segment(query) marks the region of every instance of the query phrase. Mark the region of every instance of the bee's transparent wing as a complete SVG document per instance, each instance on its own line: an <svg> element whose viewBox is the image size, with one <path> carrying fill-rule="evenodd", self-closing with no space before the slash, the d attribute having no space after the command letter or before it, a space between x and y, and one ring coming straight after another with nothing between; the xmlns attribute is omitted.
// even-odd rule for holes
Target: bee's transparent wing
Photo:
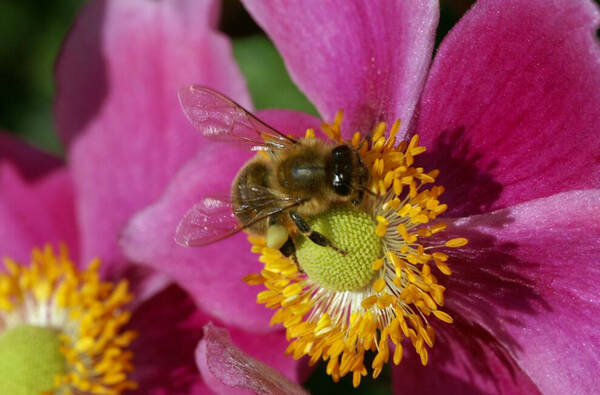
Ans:
<svg viewBox="0 0 600 395"><path fill-rule="evenodd" d="M189 121L205 136L214 140L241 146L252 151L263 150L281 150L298 143L296 140L274 129L248 112L238 104L221 94L209 88L196 85L191 85L179 89L179 99L184 112Z"/></svg>
<svg viewBox="0 0 600 395"><path fill-rule="evenodd" d="M205 198L191 208L184 216L177 228L175 235L175 240L178 244L189 247L206 245L225 238L238 232L241 228L233 212L231 203L215 198Z"/></svg>
<svg viewBox="0 0 600 395"><path fill-rule="evenodd" d="M266 188L252 186L255 198L243 202L236 207L235 211L239 216L253 218L249 223L241 224L237 219L230 199L211 197L205 198L191 208L184 216L177 228L175 235L175 241L182 246L191 247L204 246L231 236L248 227L272 215L282 212L304 202L287 197L277 197ZM249 212L253 212L251 216L245 215Z"/></svg>

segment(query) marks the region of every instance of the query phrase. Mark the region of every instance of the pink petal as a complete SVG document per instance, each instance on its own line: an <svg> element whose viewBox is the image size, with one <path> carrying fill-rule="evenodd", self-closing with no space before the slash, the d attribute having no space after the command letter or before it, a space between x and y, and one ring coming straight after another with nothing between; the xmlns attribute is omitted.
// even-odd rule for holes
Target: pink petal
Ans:
<svg viewBox="0 0 600 395"><path fill-rule="evenodd" d="M266 328L269 318L269 311L255 303L258 287L248 287L240 280L246 275L261 269L256 257L252 255L244 235L240 234L226 240L201 248L185 248L176 244L174 240L175 229L187 210L205 195L219 191L227 193L234 175L247 159L247 154L224 150L203 151L198 158L191 161L174 177L171 184L159 201L135 215L123 233L121 242L125 254L132 261L147 264L153 268L165 273L189 292L193 296L200 307L226 323L251 328ZM223 178L209 177L213 174Z"/></svg>
<svg viewBox="0 0 600 395"><path fill-rule="evenodd" d="M342 108L345 112L344 128L346 136L358 130L369 131L377 121L393 122L397 117L403 120L403 131L407 130L426 75L430 60L438 18L438 2L429 0L414 0L389 2L371 2L342 0L326 2L288 1L284 2L245 0L245 6L274 42L282 55L293 79L315 105L325 120L332 120L336 111Z"/></svg>
<svg viewBox="0 0 600 395"><path fill-rule="evenodd" d="M192 83L204 83L224 92L248 106L249 100L242 78L233 59L229 40L212 30L215 2L190 0L170 1L133 0L129 1L108 0L91 4L84 9L67 40L57 68L59 91L56 108L59 126L67 138L81 132L70 151L78 201L84 258L100 255L109 271L123 259L117 244L117 234L131 215L160 196L168 181L184 162L197 153L204 144L199 132L195 131L185 118L177 99L177 88Z"/></svg>
<svg viewBox="0 0 600 395"><path fill-rule="evenodd" d="M236 173L250 157L249 153L234 149L222 144L216 144L201 152L198 157L190 161L174 178L161 199L136 215L125 229L121 243L125 253L132 261L149 265L155 269L165 273L190 293L201 308L226 324L258 331L266 331L272 312L256 303L256 295L262 288L246 286L241 280L248 274L258 272L261 268L256 255L250 253L250 246L243 233L202 248L184 248L174 243L175 229L186 212L203 197L219 195L229 196L230 187ZM279 129L295 135L302 135L307 127L316 127L319 121L313 117L289 111L273 110L259 114L260 118Z"/></svg>
<svg viewBox="0 0 600 395"><path fill-rule="evenodd" d="M596 6L588 0L480 0L448 35L440 47L429 76L422 98L416 130L422 134L422 142L432 152L424 165L441 169L440 182L447 187L446 200L451 203L451 214L459 216L483 212L568 190L592 188L600 185L598 152L600 145L600 52L595 32L600 20Z"/></svg>
<svg viewBox="0 0 600 395"><path fill-rule="evenodd" d="M134 311L130 327L138 332L138 337L132 345L135 370L132 378L139 383L138 394L191 394L212 393L207 387L213 388L210 381L214 376L202 377L196 364L195 350L202 336L202 328L214 318L207 315L196 308L193 302L186 293L173 285L140 304ZM277 367L279 371L291 380L298 381L298 363L284 354L287 344L284 332L280 331L267 334L250 333L235 329L230 329L233 339L246 353L271 366Z"/></svg>
<svg viewBox="0 0 600 395"><path fill-rule="evenodd" d="M456 220L451 228L450 232L470 239L469 247L451 252L456 260L450 264L454 273L445 281L447 286L446 301L448 310L480 324L502 344L520 367L543 393L591 393L600 391L600 379L597 374L600 363L600 336L597 329L600 324L600 300L598 296L598 284L600 280L600 190L566 192L487 214Z"/></svg>
<svg viewBox="0 0 600 395"><path fill-rule="evenodd" d="M171 286L142 303L134 312L129 326L138 333L138 337L131 346L134 356L133 362L135 369L132 379L138 383L139 387L136 393L143 394L208 394L212 393L202 380L195 365L194 350L202 335L202 326L209 321L208 317L197 310L192 301L185 292L175 286Z"/></svg>
<svg viewBox="0 0 600 395"><path fill-rule="evenodd" d="M175 0L171 1L129 0L124 3L113 0L95 0L85 6L75 22L69 35L61 50L56 67L57 98L55 103L56 117L64 141L68 143L88 126L100 112L111 95L114 84L127 85L132 102L142 99L149 81L156 85L162 69L179 68L180 80L175 88L192 83L210 82L211 78L199 78L205 75L224 73L215 80L230 78L234 79L231 85L214 84L248 103L248 97L237 71L228 60L228 44L220 37L212 37L216 43L206 43L205 35L218 36L212 30L216 27L220 11L218 2L214 0ZM203 58L207 52L207 57L217 56L212 65ZM164 88L176 81L163 81ZM179 42L181 46L175 49L173 43ZM144 76L137 76L136 72L143 72Z"/></svg>
<svg viewBox="0 0 600 395"><path fill-rule="evenodd" d="M64 167L52 171L34 181L24 179L11 164L0 165L0 247L1 257L7 256L24 263L29 263L32 247L42 247L48 243L57 248L60 243L65 243L69 248L71 258L77 263L79 255L78 233L74 208L74 197L72 187L71 178Z"/></svg>
<svg viewBox="0 0 600 395"><path fill-rule="evenodd" d="M451 325L436 325L436 342L430 354L427 366L423 367L419 358L413 350L405 350L405 356L400 365L392 367L392 382L394 393L401 394L419 393L426 394L538 394L539 390L515 363L505 349L482 328L458 319Z"/></svg>
<svg viewBox="0 0 600 395"><path fill-rule="evenodd" d="M129 304L130 308L134 309L155 295L159 293L169 286L173 282L165 275L157 272L146 266L134 264L130 263L125 270L122 277L129 282L129 288L132 294L135 295L135 299Z"/></svg>
<svg viewBox="0 0 600 395"><path fill-rule="evenodd" d="M62 162L59 158L45 153L14 137L7 133L0 131L0 165L4 162L9 162L18 168L21 175L28 179L33 179L43 175L49 171L58 167Z"/></svg>
<svg viewBox="0 0 600 395"><path fill-rule="evenodd" d="M307 392L272 368L249 356L232 344L231 340L226 330L208 324L204 329L204 337L196 350L196 360L203 377L207 379L208 384L216 393L241 394L250 394L254 393L267 394L306 394ZM268 348L273 345L267 343L262 343L261 348Z"/></svg>

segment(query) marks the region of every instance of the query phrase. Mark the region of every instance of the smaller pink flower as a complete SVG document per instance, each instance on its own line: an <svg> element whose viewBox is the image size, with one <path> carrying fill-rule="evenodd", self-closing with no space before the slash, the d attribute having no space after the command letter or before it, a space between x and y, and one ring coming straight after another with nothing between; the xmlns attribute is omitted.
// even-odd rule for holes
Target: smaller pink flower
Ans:
<svg viewBox="0 0 600 395"><path fill-rule="evenodd" d="M89 265L71 258L80 256L80 237L76 223L75 202L70 174L60 161L24 145L4 135L0 137L11 149L4 150L0 159L0 249L6 267L0 277L0 357L12 363L9 371L5 363L0 368L3 377L25 377L20 383L10 380L0 380L0 392L21 391L19 385L28 385L31 391L105 391L135 393L203 394L227 387L235 377L240 380L239 387L264 385L298 393L303 390L283 376L248 356L230 343L225 344L226 329L211 328L218 340L202 340L217 341L230 351L226 362L213 352L194 353L206 324L218 321L197 309L187 294L177 287L137 266L124 262L98 275L102 262L96 259ZM278 334L254 335L231 328L235 341L251 354L262 355L259 338L283 349L282 339ZM244 366L252 363L253 368L242 372L227 371L233 362ZM214 375L208 371L201 378L199 369L208 362L215 370ZM21 338L23 334L37 341L35 348L29 348L30 342ZM21 350L18 358L9 350ZM30 363L28 357L40 363ZM31 383L26 377L36 377Z"/></svg>
<svg viewBox="0 0 600 395"><path fill-rule="evenodd" d="M4 274L4 302L19 295L36 298L49 290L52 300L63 300L64 289L72 288L68 300L83 300L83 294L99 289L105 298L97 298L100 307L86 310L79 304L61 305L35 299L35 310L13 301L11 318L0 312L2 325L53 324L52 328L61 331L68 329L73 349L83 353L70 353L70 361L83 360L84 365L68 364L68 372L60 372L59 388L89 391L89 386L100 385L118 392L135 386L134 394L195 394L212 393L212 385L220 385L220 376L201 376L194 353L202 335L202 328L210 322L228 329L234 342L249 355L280 369L288 379L279 376L278 383L298 381L297 363L284 357L286 342L282 331L254 333L231 326L199 308L189 295L164 277L139 266L124 256L118 244L118 236L128 217L157 197L178 168L202 146L201 141L187 124L176 100L176 88L189 79L209 82L244 101L247 95L232 57L229 42L213 30L218 10L214 1L132 1L92 1L83 8L64 45L57 66L56 118L67 149L67 162L50 157L3 136L0 140L0 255L13 258L15 271ZM45 254L35 253L35 260L45 268L43 274L30 274L37 269L28 269L32 248L42 247ZM35 284L23 279L24 289L12 287L20 275L36 279ZM83 319L90 330L84 338L75 330ZM57 247L62 243L69 251L70 265ZM98 257L100 266L89 269L88 264ZM70 274L57 280L55 276L66 271ZM249 373L243 377L251 384L253 376ZM2 393L15 393L10 389L0 387ZM104 320L93 315L102 311ZM57 375L49 374L50 385ZM265 350L263 342L272 346ZM0 380L0 385L12 383Z"/></svg>

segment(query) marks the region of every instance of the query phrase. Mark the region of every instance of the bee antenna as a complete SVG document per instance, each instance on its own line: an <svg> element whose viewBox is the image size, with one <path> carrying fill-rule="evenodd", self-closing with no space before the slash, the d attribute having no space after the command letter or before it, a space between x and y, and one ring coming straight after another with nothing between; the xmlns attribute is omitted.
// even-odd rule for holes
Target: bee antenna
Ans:
<svg viewBox="0 0 600 395"><path fill-rule="evenodd" d="M362 137L360 142L357 148L356 147L356 151L360 151L360 150L362 147L364 143L366 143L368 136L366 136L366 135Z"/></svg>
<svg viewBox="0 0 600 395"><path fill-rule="evenodd" d="M376 194L366 187L361 185L359 189L364 192L365 192L374 197L377 197L377 194Z"/></svg>

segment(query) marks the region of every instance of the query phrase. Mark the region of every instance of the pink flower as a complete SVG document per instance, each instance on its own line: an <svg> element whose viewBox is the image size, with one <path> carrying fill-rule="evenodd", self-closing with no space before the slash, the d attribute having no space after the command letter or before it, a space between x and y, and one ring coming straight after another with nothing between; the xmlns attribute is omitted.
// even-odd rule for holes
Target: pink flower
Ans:
<svg viewBox="0 0 600 395"><path fill-rule="evenodd" d="M600 172L598 119L600 115L600 53L594 33L600 18L597 8L589 0L480 0L445 38L428 70L438 16L437 0L392 2L343 1L309 4L305 2L245 1L246 7L278 47L294 80L312 101L324 119L331 120L338 109L345 110L343 135L348 138L356 129L366 133L379 121L403 120L401 136L417 132L428 151L418 164L427 169L440 168L439 182L447 188L442 200L450 206L445 215L450 235L469 238L469 245L451 256L452 275L442 281L446 289L444 309L454 317L454 324L436 326L437 340L425 369L411 353L393 372L393 386L398 392L507 393L585 393L600 389L596 372L600 364L600 340L597 329L600 310L598 296L600 241ZM224 147L213 150L204 148L175 175L159 200L134 216L122 240L127 256L167 273L193 296L198 305L227 324L265 332L268 312L255 307L253 290L240 284L240 278L259 269L242 234L198 250L178 248L173 241L173 232L185 212L204 195L228 189L236 172L250 157ZM307 115L282 110L260 111L257 116L283 132L299 135L320 122Z"/></svg>
<svg viewBox="0 0 600 395"><path fill-rule="evenodd" d="M134 372L125 369L126 377L112 383L114 387L107 387L119 393L123 389L138 387L136 393L212 393L212 390L227 388L220 380L229 380L235 376L239 388L278 388L293 393L302 393L301 389L270 368L240 351L230 343L225 330L207 326L207 335L202 337L202 327L215 319L196 308L190 298L175 285L165 286L166 281L126 261L120 261L104 272L104 277L115 282L126 278L133 287L135 299L128 305L119 305L116 314L132 312L131 320L118 330L114 335L129 337L128 331L132 329L137 333L137 339L120 344L124 353L134 353L124 360L131 362ZM63 243L68 249L76 270L83 270L87 266L84 262L78 263L81 254L80 235L75 208L77 204L69 171L59 159L42 153L4 135L0 135L3 144L0 156L0 228L2 257L13 259L19 265L28 263L31 249L36 246ZM7 286L9 273L0 274L0 281L4 285L0 295L0 335L24 325L34 325L42 328L51 323L49 327L61 333L78 322L74 319L61 320L62 313L71 306L56 306L41 299L27 286L21 286L19 293ZM236 342L244 345L244 349L265 359L265 353L254 344L257 338L275 345L284 341L279 334L256 335L230 328ZM52 262L52 255L58 256L58 251L44 249L44 255L50 259L33 258L37 264L64 275ZM19 303L16 295L29 294L35 301L26 306ZM198 350L194 357L194 351L201 337L203 342L217 345ZM99 385L98 381L83 374L78 382ZM108 343L96 357L94 364L115 345ZM45 307L45 318L38 316L32 304ZM6 381L0 381L1 391L14 391L16 387L6 387ZM201 379L198 368L206 368L208 360L210 368ZM245 371L229 371L237 365L249 366ZM95 328L103 325L101 317L96 317ZM60 280L51 295L57 298ZM5 310L8 299L14 301L10 310ZM7 358L6 349L0 346L2 358ZM24 277L24 268L14 278ZM38 280L43 281L46 277L38 272ZM60 387L71 387L70 382L64 382ZM90 286L94 282L82 281L82 285ZM36 374L38 383L45 374ZM122 302L127 303L129 296L124 296ZM112 243L117 248L115 234ZM224 347L229 353L223 354ZM116 367L115 374L121 371Z"/></svg>
<svg viewBox="0 0 600 395"><path fill-rule="evenodd" d="M67 147L67 162L43 154L0 134L0 253L15 260L0 277L0 329L5 330L22 325L48 325L73 338L68 374L61 379L65 388L79 382L77 389L87 392L100 382L116 392L132 387L130 381L136 382L138 394L204 394L231 383L234 373L239 388L279 388L298 393L303 391L290 380L298 381L297 363L282 356L287 343L281 331L255 333L228 325L233 344L222 330L209 325L203 337L202 328L209 323L226 326L217 316L198 308L186 293L163 277L135 264L121 253L117 236L130 215L159 197L164 186L182 164L199 151L203 143L187 124L176 100L176 90L184 81L195 80L210 84L247 103L247 93L231 55L230 42L213 30L218 12L215 1L158 2L145 0L117 1L94 1L85 6L65 43L57 67L56 117ZM26 274L32 248L53 245L33 255L43 275ZM96 257L100 258L99 276L79 273ZM57 272L61 276L45 297L46 278L50 278ZM88 376L72 373L77 361L83 361ZM94 309L75 310L92 294L98 297L88 302ZM105 297L107 282L115 283L110 304ZM69 250L70 261L56 248L62 242ZM236 364L250 367L240 372L229 371ZM0 392L13 392L5 387L6 381L0 381ZM38 309L21 301L31 297ZM267 367L264 363L276 366L286 377ZM73 284L87 285L86 294ZM129 280L131 295L125 288L124 280ZM194 353L201 339L205 347ZM108 369L104 376L93 369ZM138 333L135 341L129 329ZM34 280L19 280L28 275Z"/></svg>

